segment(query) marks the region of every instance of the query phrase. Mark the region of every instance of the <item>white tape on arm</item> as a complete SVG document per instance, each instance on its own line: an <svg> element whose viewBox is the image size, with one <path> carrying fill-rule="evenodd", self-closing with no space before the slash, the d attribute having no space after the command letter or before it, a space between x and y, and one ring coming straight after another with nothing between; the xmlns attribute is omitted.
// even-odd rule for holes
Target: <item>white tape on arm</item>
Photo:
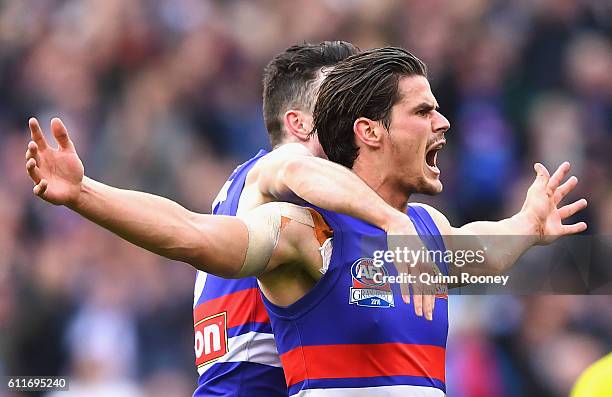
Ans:
<svg viewBox="0 0 612 397"><path fill-rule="evenodd" d="M314 228L314 223L311 215L308 209L293 204L285 203L269 203L258 207L239 216L238 217L244 221L247 227L249 240L245 260L238 277L256 276L265 272L266 268L279 241L283 217Z"/></svg>
<svg viewBox="0 0 612 397"><path fill-rule="evenodd" d="M267 265L278 242L280 234L281 215L279 210L271 208L264 208L262 206L239 216L246 224L248 231L248 245L244 263L238 276L239 277L257 276L265 271Z"/></svg>

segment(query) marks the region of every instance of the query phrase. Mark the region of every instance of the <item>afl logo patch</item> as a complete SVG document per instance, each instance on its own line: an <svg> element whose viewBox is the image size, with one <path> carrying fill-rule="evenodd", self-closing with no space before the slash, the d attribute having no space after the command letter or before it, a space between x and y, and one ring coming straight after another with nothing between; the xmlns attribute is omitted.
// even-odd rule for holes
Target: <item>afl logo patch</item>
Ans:
<svg viewBox="0 0 612 397"><path fill-rule="evenodd" d="M372 258L360 258L353 263L351 267L352 285L350 289L350 298L349 303L367 307L377 307L382 308L394 306L394 299L392 290L390 285L386 280L388 273L384 265L379 267L374 265Z"/></svg>

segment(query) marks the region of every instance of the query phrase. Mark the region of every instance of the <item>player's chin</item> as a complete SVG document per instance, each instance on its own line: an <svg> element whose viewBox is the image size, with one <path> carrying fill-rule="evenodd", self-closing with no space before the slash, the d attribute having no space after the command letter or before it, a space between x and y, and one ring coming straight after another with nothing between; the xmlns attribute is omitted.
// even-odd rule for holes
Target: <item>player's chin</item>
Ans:
<svg viewBox="0 0 612 397"><path fill-rule="evenodd" d="M433 195L442 192L442 183L440 180L440 170L436 167L431 167L425 164L423 171L423 175L421 179L421 186L420 193Z"/></svg>
<svg viewBox="0 0 612 397"><path fill-rule="evenodd" d="M436 180L428 180L421 192L423 194L432 195L436 195L442 192L443 188L443 185L439 179L434 179Z"/></svg>
<svg viewBox="0 0 612 397"><path fill-rule="evenodd" d="M443 185L440 179L440 172L436 167L435 171L426 166L422 180L420 192L421 194L435 195L441 193L443 189Z"/></svg>

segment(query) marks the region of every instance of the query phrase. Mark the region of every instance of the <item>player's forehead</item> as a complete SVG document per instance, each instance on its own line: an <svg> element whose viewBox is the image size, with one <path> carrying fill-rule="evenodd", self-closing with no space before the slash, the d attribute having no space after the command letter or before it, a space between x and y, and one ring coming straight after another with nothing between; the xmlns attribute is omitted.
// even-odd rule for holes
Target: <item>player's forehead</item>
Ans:
<svg viewBox="0 0 612 397"><path fill-rule="evenodd" d="M438 105L436 100L432 92L428 80L424 76L414 75L400 78L399 85L400 102L398 104L408 107L414 107L424 103L429 104L435 107Z"/></svg>

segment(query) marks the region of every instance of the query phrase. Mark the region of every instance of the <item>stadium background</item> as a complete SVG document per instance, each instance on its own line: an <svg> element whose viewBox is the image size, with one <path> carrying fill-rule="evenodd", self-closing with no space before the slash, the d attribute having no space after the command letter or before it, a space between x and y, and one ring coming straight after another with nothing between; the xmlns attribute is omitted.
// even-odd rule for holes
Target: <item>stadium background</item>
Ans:
<svg viewBox="0 0 612 397"><path fill-rule="evenodd" d="M191 308L194 271L186 265L167 261L133 247L60 207L53 207L34 198L24 167L28 116L36 115L47 133L51 116L62 116L85 163L86 174L105 183L165 195L196 211L209 212L211 201L233 168L267 143L261 112L261 70L271 56L296 42L343 38L363 48L400 44L428 62L434 92L452 125L446 149L439 155L445 192L430 202L446 213L455 225L476 219L497 219L516 211L533 176L532 163L538 159L550 168L570 159L581 184L573 197L588 197L590 205L581 219L589 221L589 233L612 236L612 192L610 152L612 148L612 4L609 0L425 1L234 1L8 0L0 5L0 375L71 375L73 390L81 384L84 395L143 396L190 396L197 378L193 366ZM448 353L448 395L453 397L508 396L565 397L580 370L612 349L611 296L451 296Z"/></svg>

